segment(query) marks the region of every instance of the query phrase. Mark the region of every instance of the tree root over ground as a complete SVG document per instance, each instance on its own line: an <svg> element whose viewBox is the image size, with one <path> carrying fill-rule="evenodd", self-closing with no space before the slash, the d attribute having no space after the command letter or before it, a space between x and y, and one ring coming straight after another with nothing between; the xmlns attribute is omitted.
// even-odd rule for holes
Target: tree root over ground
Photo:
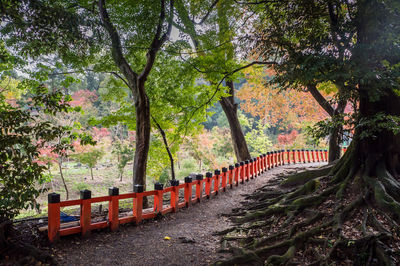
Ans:
<svg viewBox="0 0 400 266"><path fill-rule="evenodd" d="M400 182L387 171L382 163L375 162L374 172L369 168L357 166L348 155L336 164L304 173L295 174L286 178L282 177L281 184L274 186L267 185L255 192L241 208L235 209L231 217L234 227L219 233L222 237L221 241L224 252L230 251L233 255L229 260L215 262L218 265L330 265L336 262L358 265L400 265L400 259L400 203Z"/></svg>

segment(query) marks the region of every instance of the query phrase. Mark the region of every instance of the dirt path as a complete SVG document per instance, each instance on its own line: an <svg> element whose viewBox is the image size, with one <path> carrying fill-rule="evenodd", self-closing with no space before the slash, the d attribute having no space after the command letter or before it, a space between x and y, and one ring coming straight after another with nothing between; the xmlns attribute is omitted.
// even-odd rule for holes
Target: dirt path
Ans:
<svg viewBox="0 0 400 266"><path fill-rule="evenodd" d="M238 203L244 200L243 194L248 194L265 184L267 180L279 174L286 174L300 168L315 166L320 164L307 164L303 165L286 165L273 169L253 180L233 189L227 189L227 192L217 195L218 199L205 200L200 204L192 205L189 209L185 208L174 214L169 214L161 219L144 223L137 226L133 225L121 226L118 232L111 233L107 232L94 232L88 239L83 239L78 236L63 237L59 243L53 247L53 253L61 265L208 265L226 255L216 252L220 248L219 237L211 235L217 231L223 230L229 227L229 222L227 218L221 217L221 213L229 213L232 208L238 207ZM194 241L194 243L185 243L180 238ZM163 240L166 235L171 240Z"/></svg>

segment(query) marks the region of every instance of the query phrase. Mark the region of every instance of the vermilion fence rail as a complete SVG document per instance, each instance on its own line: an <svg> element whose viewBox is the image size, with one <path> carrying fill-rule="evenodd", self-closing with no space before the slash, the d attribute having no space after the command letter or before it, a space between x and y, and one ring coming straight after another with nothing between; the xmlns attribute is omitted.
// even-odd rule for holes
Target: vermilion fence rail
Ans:
<svg viewBox="0 0 400 266"><path fill-rule="evenodd" d="M155 218L158 214L165 214L171 212L177 212L180 208L189 206L211 196L219 193L219 191L225 191L227 187L231 188L251 179L270 169L281 165L288 164L318 162L326 162L328 158L328 154L327 150L306 150L283 150L268 152L255 158L231 165L227 168L223 167L221 172L218 168L214 173L207 172L204 179L202 174L195 175L195 180L190 177L186 177L183 184L179 184L179 180L171 180L171 186L163 189L163 184L156 183L153 191L143 191L143 185L135 185L133 193L123 194L119 195L119 189L115 187L109 188L109 195L100 197L91 198L91 191L87 190L80 191L80 199L74 200L60 201L60 194L54 193L48 194L48 237L50 242L54 242L61 236L81 233L84 236L89 234L91 230L105 228L109 228L113 231L117 230L120 224L129 223L139 223L143 220ZM61 228L60 216L61 208L68 206L80 206L80 219L75 225L65 228ZM91 211L92 203L108 202L108 220L97 222L92 222L91 217ZM132 215L124 217L119 217L119 201L125 199L133 199ZM154 196L154 203L151 209L143 210L143 197ZM184 201L179 203L179 195L180 190L184 191ZM164 195L170 193L170 201L164 203Z"/></svg>

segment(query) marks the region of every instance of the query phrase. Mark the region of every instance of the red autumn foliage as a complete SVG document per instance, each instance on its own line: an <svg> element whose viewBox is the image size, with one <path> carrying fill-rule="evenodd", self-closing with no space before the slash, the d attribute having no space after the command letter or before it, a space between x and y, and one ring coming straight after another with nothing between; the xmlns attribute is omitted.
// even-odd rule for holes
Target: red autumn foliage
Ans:
<svg viewBox="0 0 400 266"><path fill-rule="evenodd" d="M96 93L88 90L80 90L73 93L72 98L73 99L70 103L70 105L74 107L79 106L84 106L89 104L90 105L98 99L98 97Z"/></svg>
<svg viewBox="0 0 400 266"><path fill-rule="evenodd" d="M294 130L293 130L288 134L279 134L278 136L278 140L279 144L284 145L289 145L293 143L297 137L298 135L298 131Z"/></svg>

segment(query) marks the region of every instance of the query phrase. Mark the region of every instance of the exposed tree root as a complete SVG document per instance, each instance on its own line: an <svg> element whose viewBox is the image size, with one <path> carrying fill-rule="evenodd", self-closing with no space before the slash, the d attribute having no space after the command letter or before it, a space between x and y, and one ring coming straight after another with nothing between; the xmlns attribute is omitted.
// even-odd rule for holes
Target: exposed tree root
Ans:
<svg viewBox="0 0 400 266"><path fill-rule="evenodd" d="M358 265L400 265L400 230L398 226L400 222L400 182L387 171L384 164L379 161L374 162L374 169L361 166L353 160L351 156L347 155L335 165L330 165L320 169L295 174L281 181L279 186L274 179L275 186L266 185L248 198L248 201L231 216L234 226L222 232L224 245L231 246L232 258L215 263L219 265L282 265L293 264L328 265L340 261L344 261ZM226 245L232 241L237 245Z"/></svg>

